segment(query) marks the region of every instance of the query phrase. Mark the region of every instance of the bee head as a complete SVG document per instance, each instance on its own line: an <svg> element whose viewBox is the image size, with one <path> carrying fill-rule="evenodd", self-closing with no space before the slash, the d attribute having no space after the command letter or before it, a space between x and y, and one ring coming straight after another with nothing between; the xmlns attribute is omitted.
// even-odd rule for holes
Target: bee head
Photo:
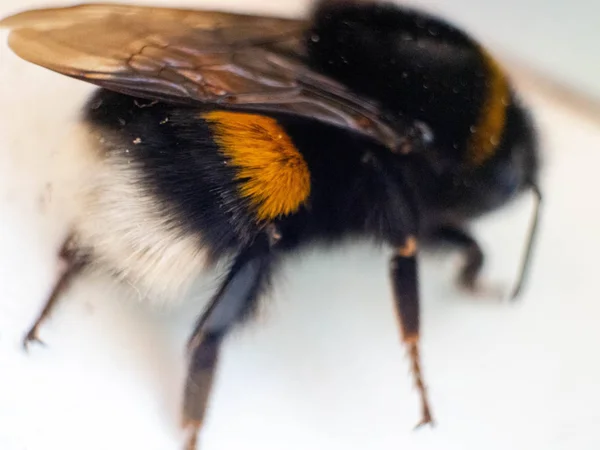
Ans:
<svg viewBox="0 0 600 450"><path fill-rule="evenodd" d="M321 0L315 10L312 25L306 39L309 61L315 68L347 85L355 92L379 103L390 123L412 121L423 123L432 131L433 142L425 144L425 151L415 157L410 165L427 214L434 220L467 220L500 207L537 182L538 161L535 128L527 110L516 97L507 74L493 56L466 32L441 18L389 2Z"/></svg>
<svg viewBox="0 0 600 450"><path fill-rule="evenodd" d="M480 165L461 164L439 175L439 182L429 201L444 215L450 215L463 219L471 219L501 207L520 195L524 190L537 189L539 162L537 138L531 117L524 107L513 100L507 108L506 122L501 139L492 157Z"/></svg>

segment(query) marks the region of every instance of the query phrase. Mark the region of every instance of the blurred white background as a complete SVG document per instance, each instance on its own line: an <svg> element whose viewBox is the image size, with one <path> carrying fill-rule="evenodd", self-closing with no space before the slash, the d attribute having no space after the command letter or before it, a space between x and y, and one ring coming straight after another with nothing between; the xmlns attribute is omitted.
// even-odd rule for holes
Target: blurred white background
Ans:
<svg viewBox="0 0 600 450"><path fill-rule="evenodd" d="M518 305L463 295L452 283L460 261L457 254L426 255L422 265L422 340L425 373L438 426L413 432L419 417L418 402L411 385L406 358L398 340L387 279L387 255L360 244L329 253L313 252L287 264L259 319L234 334L225 347L201 449L269 449L485 450L586 450L599 448L600 365L595 344L600 341L597 284L600 218L596 195L600 188L600 124L537 89L534 81L518 79L536 112L542 134L545 165L543 188L546 198L541 233L529 287ZM48 347L34 347L29 355L21 352L20 341L45 300L56 273L55 253L64 233L68 211L61 210L59 193L46 188L56 177L50 158L61 146L90 87L19 61L6 47L3 34L0 57L0 450L97 450L114 449L179 450L178 414L184 371L184 344L202 301L171 311L154 310L126 299L104 280L80 279L40 333ZM595 2L542 2L538 0L495 2L434 0L414 2L454 18L502 54L519 59L579 89L586 96L600 95L600 70L597 55L599 4ZM530 199L525 198L474 226L488 255L485 277L508 288L514 279L530 213ZM192 6L295 16L306 10L307 2L216 0L168 2L169 6ZM28 7L67 4L25 0L1 0L0 16ZM209 281L205 294L215 285Z"/></svg>
<svg viewBox="0 0 600 450"><path fill-rule="evenodd" d="M600 30L600 2L584 0L508 0L495 2L472 0L407 0L406 3L435 12L450 18L458 24L465 26L493 48L511 53L514 57L528 62L538 69L551 74L571 87L600 99L600 60L597 56L597 46Z"/></svg>

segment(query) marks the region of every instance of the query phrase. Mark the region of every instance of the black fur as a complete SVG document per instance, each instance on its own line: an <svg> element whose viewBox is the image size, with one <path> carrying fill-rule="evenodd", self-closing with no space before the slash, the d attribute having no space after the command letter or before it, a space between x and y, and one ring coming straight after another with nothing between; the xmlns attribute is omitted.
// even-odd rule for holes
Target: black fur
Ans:
<svg viewBox="0 0 600 450"><path fill-rule="evenodd" d="M507 107L507 120L502 139L492 158L480 167L473 168L459 163L444 166L441 170L429 161L423 162L417 172L421 178L428 173L429 183L422 183L419 193L425 204L430 205L424 220L424 228L434 227L439 223L448 223L464 226L471 220L503 206L538 182L537 176L539 168L537 139L533 125L528 112L518 104L512 104Z"/></svg>
<svg viewBox="0 0 600 450"><path fill-rule="evenodd" d="M469 127L475 124L485 97L486 71L479 51L474 42L461 31L438 19L393 4L377 3L364 5L335 2L326 2L315 12L313 25L307 37L307 46L313 66L348 85L361 94L380 100L389 112L420 120L428 124L434 131L437 144L444 147L445 151L461 154L470 135Z"/></svg>

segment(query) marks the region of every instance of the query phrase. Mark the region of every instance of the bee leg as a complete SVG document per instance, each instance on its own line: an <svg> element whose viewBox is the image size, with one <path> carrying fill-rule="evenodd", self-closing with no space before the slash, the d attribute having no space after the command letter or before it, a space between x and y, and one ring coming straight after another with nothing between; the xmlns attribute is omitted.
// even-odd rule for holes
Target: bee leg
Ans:
<svg viewBox="0 0 600 450"><path fill-rule="evenodd" d="M183 414L183 428L188 433L185 450L195 450L198 434L204 421L222 340L233 325L249 314L255 305L257 298L266 286L269 278L272 258L271 247L281 236L271 227L271 232L262 236L249 247L241 251L236 258L225 280L200 318L188 344L189 363L184 395Z"/></svg>
<svg viewBox="0 0 600 450"><path fill-rule="evenodd" d="M419 303L417 248L416 237L409 236L402 247L399 247L390 262L391 277L395 300L395 305L398 316L403 342L407 347L411 365L411 371L421 400L421 420L417 427L427 424L434 425L422 373L419 349L419 322L420 318Z"/></svg>
<svg viewBox="0 0 600 450"><path fill-rule="evenodd" d="M474 238L465 231L457 227L451 226L442 226L436 232L434 237L439 240L460 248L464 252L466 259L465 263L459 275L459 284L468 290L475 291L477 286L480 273L484 263L484 255L482 249Z"/></svg>
<svg viewBox="0 0 600 450"><path fill-rule="evenodd" d="M459 274L458 283L460 287L473 294L489 296L491 298L503 298L503 287L501 286L481 281L480 276L484 261L484 255L482 249L474 238L464 230L455 226L447 225L439 228L434 235L435 239L452 245L463 251L466 259L465 263Z"/></svg>
<svg viewBox="0 0 600 450"><path fill-rule="evenodd" d="M58 279L51 292L43 308L38 317L25 336L22 343L24 350L28 350L30 343L35 342L44 345L38 336L39 330L42 324L47 320L58 300L67 288L73 279L81 270L85 264L83 259L76 257L71 247L72 239L70 236L63 244L59 253L60 270Z"/></svg>

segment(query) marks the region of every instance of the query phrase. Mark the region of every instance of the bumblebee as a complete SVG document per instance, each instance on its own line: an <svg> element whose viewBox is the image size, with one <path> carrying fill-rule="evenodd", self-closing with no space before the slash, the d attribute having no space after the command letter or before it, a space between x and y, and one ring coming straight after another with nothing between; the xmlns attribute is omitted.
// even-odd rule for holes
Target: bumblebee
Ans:
<svg viewBox="0 0 600 450"><path fill-rule="evenodd" d="M401 337L410 358L413 377L421 399L421 425L433 422L419 356L419 296L418 265L421 245L450 243L462 249L468 258L459 278L464 287L476 287L484 253L467 230L470 220L497 209L530 188L541 199L538 187L539 153L534 121L500 64L470 36L440 18L392 4L364 1L318 1L306 19L292 19L221 12L106 4L31 10L1 20L0 26L10 29L9 46L26 61L99 87L81 111L86 134L75 165L82 181L73 195L78 206L69 236L59 253L65 268L42 312L23 342L37 341L39 328L70 281L86 270L103 270L155 297L172 300L182 297L203 271L225 260L229 270L189 337L189 364L182 411L189 437L185 448L193 449L204 419L221 344L232 327L250 317L281 261L308 245L331 245L361 237L391 248L390 277ZM524 278L539 214L537 207L516 295Z"/></svg>

